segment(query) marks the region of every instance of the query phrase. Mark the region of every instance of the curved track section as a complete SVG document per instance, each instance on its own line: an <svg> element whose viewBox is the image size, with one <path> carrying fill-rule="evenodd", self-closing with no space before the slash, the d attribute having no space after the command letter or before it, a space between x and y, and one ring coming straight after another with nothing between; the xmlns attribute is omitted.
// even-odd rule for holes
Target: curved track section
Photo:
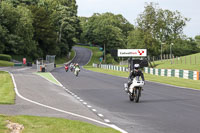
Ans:
<svg viewBox="0 0 200 133"><path fill-rule="evenodd" d="M76 54L75 58L71 61L74 63L78 63L81 67L82 66L86 65L89 61L92 53L91 52L89 49L78 47L73 47L74 51L75 49Z"/></svg>

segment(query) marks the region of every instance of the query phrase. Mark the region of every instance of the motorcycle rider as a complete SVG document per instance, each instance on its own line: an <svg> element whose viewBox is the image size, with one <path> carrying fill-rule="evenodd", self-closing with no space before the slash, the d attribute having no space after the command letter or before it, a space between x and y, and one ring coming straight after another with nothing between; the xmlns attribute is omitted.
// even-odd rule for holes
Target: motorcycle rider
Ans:
<svg viewBox="0 0 200 133"><path fill-rule="evenodd" d="M75 64L75 69L78 68L80 69L80 67L78 63Z"/></svg>
<svg viewBox="0 0 200 133"><path fill-rule="evenodd" d="M131 71L128 78L128 87L125 87L125 91L128 92L128 89L132 83L133 79L137 76L139 76L140 77L141 75L142 81L145 81L143 73L139 68L140 68L140 65L139 64L135 64L134 67L133 71L132 69Z"/></svg>
<svg viewBox="0 0 200 133"><path fill-rule="evenodd" d="M70 63L70 70L73 71L74 64L72 63Z"/></svg>

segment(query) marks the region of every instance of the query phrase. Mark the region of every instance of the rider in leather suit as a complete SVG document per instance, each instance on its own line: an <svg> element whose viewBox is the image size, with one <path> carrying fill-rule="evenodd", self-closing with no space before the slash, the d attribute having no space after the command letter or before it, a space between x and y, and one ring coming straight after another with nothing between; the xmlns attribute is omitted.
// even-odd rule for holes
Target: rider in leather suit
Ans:
<svg viewBox="0 0 200 133"><path fill-rule="evenodd" d="M145 82L144 76L141 70L139 70L140 65L139 64L135 64L134 66L134 70L131 71L128 78L128 87L126 91L128 91L128 89L132 83L132 80L137 76L141 76L143 82L144 80Z"/></svg>

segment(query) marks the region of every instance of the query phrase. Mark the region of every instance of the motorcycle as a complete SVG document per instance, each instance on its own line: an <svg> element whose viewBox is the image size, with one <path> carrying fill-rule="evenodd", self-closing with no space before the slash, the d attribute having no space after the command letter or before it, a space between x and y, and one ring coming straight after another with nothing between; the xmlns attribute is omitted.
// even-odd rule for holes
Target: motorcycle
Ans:
<svg viewBox="0 0 200 133"><path fill-rule="evenodd" d="M78 75L80 71L80 68L76 67L74 71L75 76L79 76Z"/></svg>
<svg viewBox="0 0 200 133"><path fill-rule="evenodd" d="M74 65L70 65L70 71L72 72L74 69Z"/></svg>
<svg viewBox="0 0 200 133"><path fill-rule="evenodd" d="M66 65L65 67L65 71L68 72L69 67Z"/></svg>
<svg viewBox="0 0 200 133"><path fill-rule="evenodd" d="M128 92L130 101L134 101L134 99L136 103L138 103L141 96L141 91L144 89L142 89L144 85L144 81L139 80L139 76L137 76L133 79L132 83L128 89L128 85L126 82L124 85L125 91Z"/></svg>

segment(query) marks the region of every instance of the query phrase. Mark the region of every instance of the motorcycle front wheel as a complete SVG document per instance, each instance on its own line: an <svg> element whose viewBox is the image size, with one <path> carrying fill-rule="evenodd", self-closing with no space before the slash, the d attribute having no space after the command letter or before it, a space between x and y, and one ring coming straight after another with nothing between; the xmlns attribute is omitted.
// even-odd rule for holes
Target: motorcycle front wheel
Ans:
<svg viewBox="0 0 200 133"><path fill-rule="evenodd" d="M131 94L129 94L129 97L130 101L134 101L134 96Z"/></svg>
<svg viewBox="0 0 200 133"><path fill-rule="evenodd" d="M141 87L140 89L139 87L135 89L135 102L138 103L139 101L139 100L141 93Z"/></svg>
<svg viewBox="0 0 200 133"><path fill-rule="evenodd" d="M75 75L78 76L78 72L77 71Z"/></svg>

